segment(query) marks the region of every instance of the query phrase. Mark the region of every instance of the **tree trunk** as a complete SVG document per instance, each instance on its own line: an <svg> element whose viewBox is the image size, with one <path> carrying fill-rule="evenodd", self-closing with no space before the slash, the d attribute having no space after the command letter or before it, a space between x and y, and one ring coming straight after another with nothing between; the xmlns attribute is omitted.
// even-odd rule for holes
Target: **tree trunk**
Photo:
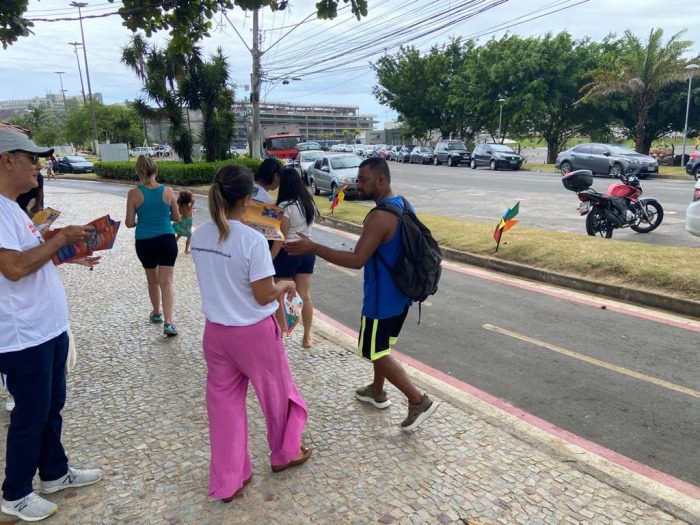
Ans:
<svg viewBox="0 0 700 525"><path fill-rule="evenodd" d="M638 112L638 120L635 129L636 136L635 137L635 150L639 153L648 154L649 148L644 151L646 140L646 121L650 107L643 102L640 102L640 106Z"/></svg>

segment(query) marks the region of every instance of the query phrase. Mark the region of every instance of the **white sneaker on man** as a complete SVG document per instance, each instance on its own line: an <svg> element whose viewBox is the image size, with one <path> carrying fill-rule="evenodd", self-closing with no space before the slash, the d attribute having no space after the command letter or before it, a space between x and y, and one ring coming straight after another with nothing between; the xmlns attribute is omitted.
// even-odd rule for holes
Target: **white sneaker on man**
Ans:
<svg viewBox="0 0 700 525"><path fill-rule="evenodd" d="M69 488L74 488L86 486L96 483L102 479L104 473L99 469L78 469L69 467L67 473L63 476L55 480L49 481L41 480L40 485L39 492L43 494L51 494Z"/></svg>
<svg viewBox="0 0 700 525"><path fill-rule="evenodd" d="M7 399L5 403L5 407L6 411L10 412L14 409L15 405L14 399L10 397L10 398Z"/></svg>
<svg viewBox="0 0 700 525"><path fill-rule="evenodd" d="M0 507L3 513L18 517L22 520L29 522L39 521L47 518L57 512L58 508L55 504L43 498L34 492L32 492L21 499L10 501L3 498Z"/></svg>

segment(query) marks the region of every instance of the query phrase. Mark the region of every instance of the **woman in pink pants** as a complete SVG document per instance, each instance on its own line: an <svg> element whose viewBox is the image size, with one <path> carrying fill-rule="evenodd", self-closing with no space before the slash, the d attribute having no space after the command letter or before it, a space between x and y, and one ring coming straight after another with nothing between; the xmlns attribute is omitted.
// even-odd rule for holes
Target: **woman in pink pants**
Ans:
<svg viewBox="0 0 700 525"><path fill-rule="evenodd" d="M248 383L252 383L266 421L271 467L276 472L307 462L312 450L301 446L302 432L307 419L306 405L293 382L279 328L274 316L278 306L277 298L284 293L296 293L293 281L273 282L275 272L267 242L261 234L240 222L255 188L251 171L242 166L225 166L218 171L209 192L209 208L212 219L195 230L192 239L191 251L200 288L203 312L206 318L203 347L207 368L206 398L210 432L211 454L209 494L228 503L252 477L252 467L248 449L246 399Z"/></svg>

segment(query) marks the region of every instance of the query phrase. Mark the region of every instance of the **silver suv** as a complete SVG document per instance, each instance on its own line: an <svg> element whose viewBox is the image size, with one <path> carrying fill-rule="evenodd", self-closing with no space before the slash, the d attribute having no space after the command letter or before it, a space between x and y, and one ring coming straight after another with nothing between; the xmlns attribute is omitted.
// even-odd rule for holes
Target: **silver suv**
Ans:
<svg viewBox="0 0 700 525"><path fill-rule="evenodd" d="M437 166L444 162L449 166L456 166L460 164L467 164L470 159L470 152L462 141L458 140L441 140L436 145L434 151L433 163Z"/></svg>

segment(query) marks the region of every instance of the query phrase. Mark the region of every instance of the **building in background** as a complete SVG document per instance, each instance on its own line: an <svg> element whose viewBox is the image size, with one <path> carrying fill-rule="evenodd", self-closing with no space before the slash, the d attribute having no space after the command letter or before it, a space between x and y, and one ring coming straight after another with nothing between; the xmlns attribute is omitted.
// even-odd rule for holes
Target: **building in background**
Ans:
<svg viewBox="0 0 700 525"><path fill-rule="evenodd" d="M64 101L62 96L58 94L48 94L43 97L35 97L28 99L0 100L0 118L8 119L13 116L21 114L36 108L42 109L48 112L56 113L65 111ZM83 105L83 100L82 95L72 96L65 96L67 108L74 106ZM93 95L96 101L102 102L102 93L94 93Z"/></svg>

